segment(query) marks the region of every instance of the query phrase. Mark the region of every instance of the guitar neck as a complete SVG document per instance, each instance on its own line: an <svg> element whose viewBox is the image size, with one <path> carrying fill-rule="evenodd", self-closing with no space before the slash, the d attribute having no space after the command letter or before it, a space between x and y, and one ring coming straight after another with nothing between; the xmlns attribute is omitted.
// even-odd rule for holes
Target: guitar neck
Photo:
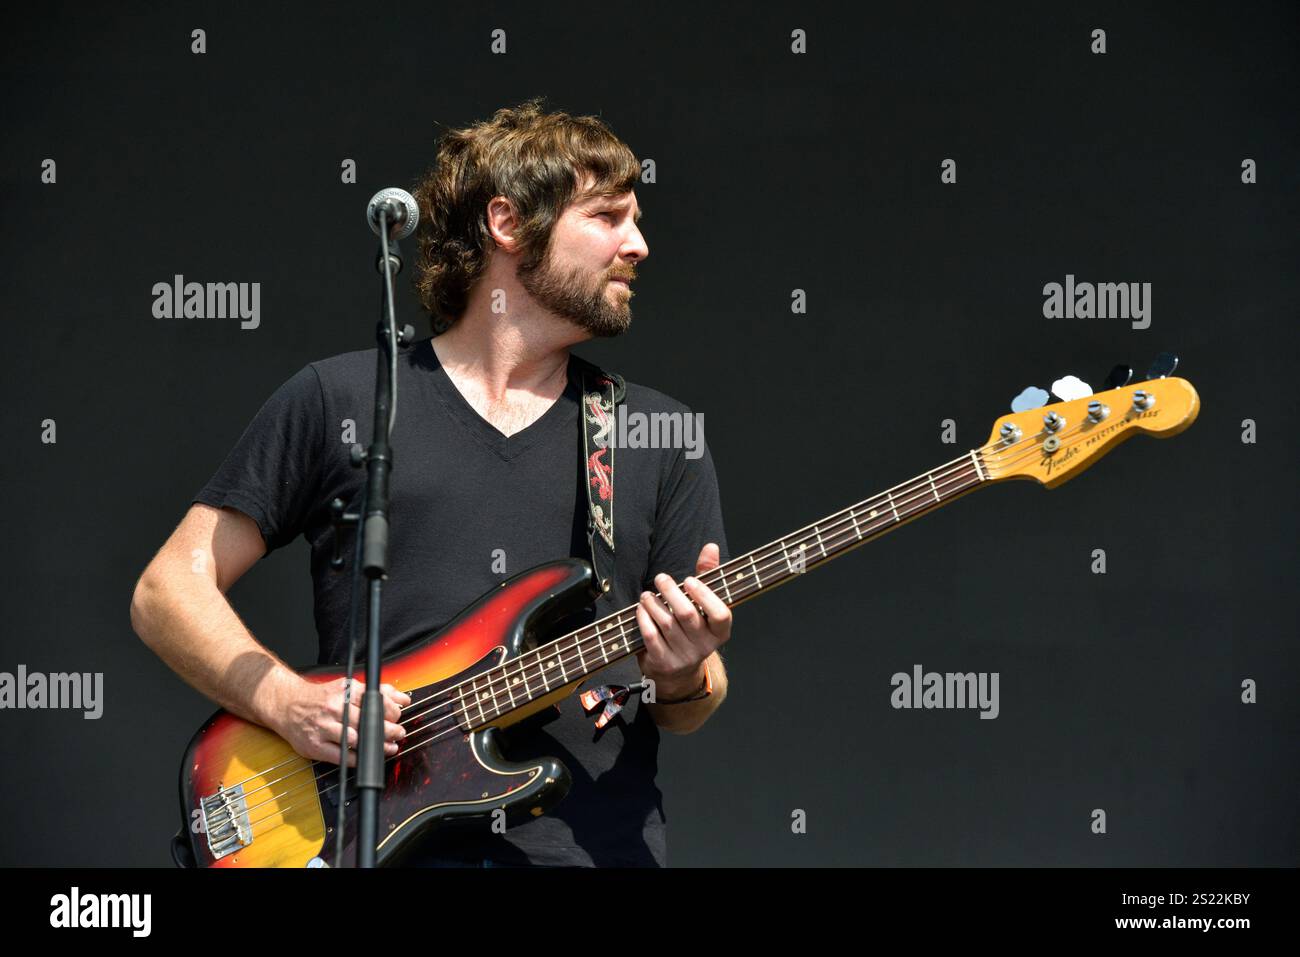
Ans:
<svg viewBox="0 0 1300 957"><path fill-rule="evenodd" d="M948 503L991 480L980 449L974 451L731 560L697 577L731 608ZM486 724L640 651L643 647L634 604L477 676L460 688L459 706L468 727Z"/></svg>

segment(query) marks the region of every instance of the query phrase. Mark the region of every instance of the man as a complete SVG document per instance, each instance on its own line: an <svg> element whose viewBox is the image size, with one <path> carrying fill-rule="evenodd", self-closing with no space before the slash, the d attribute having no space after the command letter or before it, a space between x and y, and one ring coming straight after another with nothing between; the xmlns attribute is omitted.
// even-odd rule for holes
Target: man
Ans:
<svg viewBox="0 0 1300 957"><path fill-rule="evenodd" d="M504 578L559 556L587 557L585 476L581 453L580 381L568 349L583 340L627 330L637 264L648 256L633 188L640 170L633 153L596 118L543 113L536 99L442 138L437 162L414 191L421 208L417 290L438 334L399 353L391 501L390 571L383 598L382 639L385 649L437 629ZM731 612L716 594L693 577L720 564L726 547L716 479L708 449L617 448L615 554L610 591L595 604L597 617L634 604L646 649L581 686L654 680L655 704L632 695L623 712L599 731L574 698L506 730L507 756L558 756L572 771L573 788L552 813L509 829L431 841L421 859L437 863L662 866L666 863L665 815L655 781L659 728L683 734L698 729L726 696L727 678L718 649L731 635ZM328 567L336 543L327 505L335 496L352 503L366 476L348 461L351 444L369 445L376 355L369 349L311 363L276 390L140 579L130 611L138 635L189 683L230 711L274 730L306 758L338 762L343 681L308 684L248 632L223 595L258 558L304 534L311 546L320 663L345 661L350 592L348 575ZM690 415L684 405L630 382L624 400L629 413ZM411 698L386 685L386 755L396 754L403 735L399 711ZM349 747L355 747L358 708L350 708Z"/></svg>

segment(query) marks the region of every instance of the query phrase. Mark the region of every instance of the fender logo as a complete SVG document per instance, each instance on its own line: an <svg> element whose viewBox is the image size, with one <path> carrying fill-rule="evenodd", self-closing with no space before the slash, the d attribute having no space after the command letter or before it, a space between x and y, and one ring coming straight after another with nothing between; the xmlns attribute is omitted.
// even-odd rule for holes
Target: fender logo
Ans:
<svg viewBox="0 0 1300 957"><path fill-rule="evenodd" d="M1072 446L1062 451L1060 455L1049 454L1045 454L1040 462L1040 466L1044 468L1049 476L1052 473L1053 469L1062 466L1073 458L1079 451L1077 446Z"/></svg>
<svg viewBox="0 0 1300 957"><path fill-rule="evenodd" d="M1112 433L1129 425L1138 419L1150 418L1159 415L1160 409L1156 408L1135 414L1130 413L1122 419L1092 433L1084 441L1083 446L1089 446L1102 440ZM1043 454L1039 464L1049 476L1054 470L1062 467L1078 453L1080 447L1072 445L1057 454L1047 453Z"/></svg>

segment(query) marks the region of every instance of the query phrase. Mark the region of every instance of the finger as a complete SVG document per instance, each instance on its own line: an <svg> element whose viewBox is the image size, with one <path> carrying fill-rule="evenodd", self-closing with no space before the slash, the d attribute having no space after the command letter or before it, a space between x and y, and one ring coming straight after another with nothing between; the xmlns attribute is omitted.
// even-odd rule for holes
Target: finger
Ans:
<svg viewBox="0 0 1300 957"><path fill-rule="evenodd" d="M643 605L638 605L636 612L637 619L646 648L646 660L656 667L650 670L664 671L669 669L667 665L670 654L667 644L660 633L658 628Z"/></svg>
<svg viewBox="0 0 1300 957"><path fill-rule="evenodd" d="M382 684L381 689L385 695L392 697L401 707L406 707L410 705L412 700L410 695L397 689L392 684Z"/></svg>
<svg viewBox="0 0 1300 957"><path fill-rule="evenodd" d="M402 725L390 722L385 722L385 740L391 742L400 742L406 738L406 730Z"/></svg>
<svg viewBox="0 0 1300 957"><path fill-rule="evenodd" d="M659 588L662 595L668 603L674 617L684 632L694 631L702 626L703 619L693 603L682 591L669 575L665 574L655 576L655 583Z"/></svg>
<svg viewBox="0 0 1300 957"><path fill-rule="evenodd" d="M729 626L731 619L731 610L710 588L698 579L692 576L688 576L683 583L684 590L703 610L708 620L710 629L716 629L720 626Z"/></svg>
<svg viewBox="0 0 1300 957"><path fill-rule="evenodd" d="M667 643L670 634L676 625L676 620L671 612L665 607L660 599L648 591L642 593L639 606L645 610L653 622L658 626L661 635Z"/></svg>
<svg viewBox="0 0 1300 957"><path fill-rule="evenodd" d="M340 721L332 721L323 726L322 731L327 743L339 744L342 740L341 736L343 727ZM358 732L356 728L349 726L348 731L348 747L351 751L357 747L358 739Z"/></svg>
<svg viewBox="0 0 1300 957"><path fill-rule="evenodd" d="M327 745L315 751L311 754L305 756L318 761L324 761L336 766L339 764L339 753L337 747L332 748ZM356 752L349 750L348 756L347 767L356 767Z"/></svg>
<svg viewBox="0 0 1300 957"><path fill-rule="evenodd" d="M384 716L387 721L391 722L395 722L400 719L401 707L394 699L386 695L381 699L384 706Z"/></svg>
<svg viewBox="0 0 1300 957"><path fill-rule="evenodd" d="M355 728L359 727L361 707L359 702L354 701L348 704L348 723L351 728ZM331 715L341 722L342 716L342 702L339 702L337 714Z"/></svg>
<svg viewBox="0 0 1300 957"><path fill-rule="evenodd" d="M697 561L696 568L696 574L701 574L719 566L720 562L720 550L718 544L710 542L704 545Z"/></svg>

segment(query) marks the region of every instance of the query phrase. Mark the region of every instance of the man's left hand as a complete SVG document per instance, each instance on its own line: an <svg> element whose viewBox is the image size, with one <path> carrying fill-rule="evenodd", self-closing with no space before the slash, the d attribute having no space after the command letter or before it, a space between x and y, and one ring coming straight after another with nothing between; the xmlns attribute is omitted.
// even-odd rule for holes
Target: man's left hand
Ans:
<svg viewBox="0 0 1300 957"><path fill-rule="evenodd" d="M688 576L680 588L668 574L659 574L653 579L667 607L649 591L642 592L636 614L645 647L637 656L643 675L655 681L656 695L669 698L691 695L703 682L701 666L730 637L732 621L731 609L709 588L693 576ZM697 559L696 574L702 574L720 565L720 552L716 543L707 543Z"/></svg>

